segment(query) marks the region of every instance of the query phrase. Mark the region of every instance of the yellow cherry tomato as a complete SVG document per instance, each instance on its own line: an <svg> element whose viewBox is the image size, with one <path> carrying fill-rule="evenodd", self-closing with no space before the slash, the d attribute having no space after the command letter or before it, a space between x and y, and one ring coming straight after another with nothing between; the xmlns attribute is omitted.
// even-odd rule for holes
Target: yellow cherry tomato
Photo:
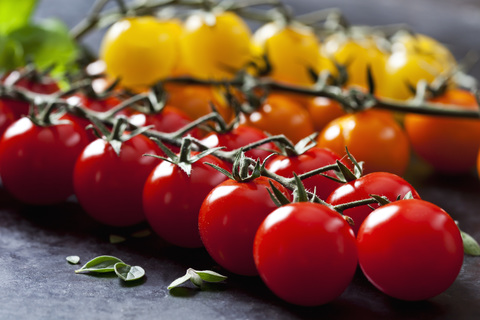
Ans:
<svg viewBox="0 0 480 320"><path fill-rule="evenodd" d="M309 73L309 68L317 71L319 62L319 43L312 29L304 25L294 22L286 25L279 22L272 22L264 25L255 32L252 38L252 51L255 60L262 68L263 56L266 55L273 69L269 76L274 80L296 85L309 85L313 84L313 80Z"/></svg>
<svg viewBox="0 0 480 320"><path fill-rule="evenodd" d="M350 153L359 161L364 161L364 172L369 173L377 171L384 171L396 174L401 175L405 172L410 160L410 145L406 134L394 119L390 112L371 109L342 116L334 120L327 125L319 135L318 140L318 146L330 149L340 155L346 155L345 147L347 147Z"/></svg>
<svg viewBox="0 0 480 320"><path fill-rule="evenodd" d="M217 79L232 78L236 72L246 67L251 58L250 51L250 39L251 33L246 23L238 16L231 12L200 12L192 15L187 18L184 24L184 29L180 41L182 59L185 67L190 75L204 79Z"/></svg>
<svg viewBox="0 0 480 320"><path fill-rule="evenodd" d="M346 67L348 75L346 86L356 86L364 88L368 88L367 68L370 67L374 80L376 86L379 83L383 82L384 67L387 56L385 52L380 49L374 37L355 33L350 34L340 33L336 33L326 38L322 46L322 55L328 57L335 62Z"/></svg>
<svg viewBox="0 0 480 320"><path fill-rule="evenodd" d="M414 94L410 88L411 85L415 88L420 80L424 80L429 84L439 76L443 74L447 75L456 65L455 59L449 50L439 42L427 36L419 34L415 35L405 34L395 39L392 45L392 53L387 60L385 66L385 81L379 84L379 88L378 95L382 97L400 100L405 100L413 97Z"/></svg>
<svg viewBox="0 0 480 320"><path fill-rule="evenodd" d="M123 19L112 25L106 33L101 44L100 56L106 65L106 72L108 76L115 79L120 78L123 86L133 89L139 89L150 86L156 82L170 75L176 63L178 52L178 45L176 35L174 29L175 22L167 21L162 21L150 16L132 17Z"/></svg>

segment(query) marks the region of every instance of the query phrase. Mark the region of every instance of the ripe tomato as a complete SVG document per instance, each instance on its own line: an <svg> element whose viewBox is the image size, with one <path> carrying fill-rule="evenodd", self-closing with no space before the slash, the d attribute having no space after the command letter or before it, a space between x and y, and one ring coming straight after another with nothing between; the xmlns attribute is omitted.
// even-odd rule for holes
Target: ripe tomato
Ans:
<svg viewBox="0 0 480 320"><path fill-rule="evenodd" d="M300 105L295 101L280 94L270 94L259 109L249 114L241 114L240 123L255 127L273 135L283 134L294 143L296 143L314 132L313 124L308 112Z"/></svg>
<svg viewBox="0 0 480 320"><path fill-rule="evenodd" d="M98 112L104 112L109 110L121 103L120 99L114 96L109 96L105 98L93 98L81 93L77 93L67 98L67 102L72 105L78 105L86 108L86 109Z"/></svg>
<svg viewBox="0 0 480 320"><path fill-rule="evenodd" d="M404 33L395 38L392 47L392 52L386 62L384 70L385 74L384 81L378 82L378 89L377 94L383 97L402 100L410 98L414 96L408 85L416 87L418 81L424 80L430 83L438 76L455 68L456 64L455 59L450 51L443 45L437 41L425 35L419 34L413 35Z"/></svg>
<svg viewBox="0 0 480 320"><path fill-rule="evenodd" d="M57 92L59 89L58 84L52 79L48 77L22 77L21 71L11 71L2 81L3 83L8 84L15 83L15 86L28 90L35 93L46 94L51 94ZM12 99L8 98L1 98L1 100L14 114L16 120L25 115L28 115L29 109L29 103L21 100Z"/></svg>
<svg viewBox="0 0 480 320"><path fill-rule="evenodd" d="M463 261L463 245L460 232L454 221L445 211L433 204L422 200L412 199L394 202L376 209L365 220L361 226L357 238L359 261L360 266L366 276L373 285L386 294L401 300L424 300L435 296L446 290L455 280L461 268Z"/></svg>
<svg viewBox="0 0 480 320"><path fill-rule="evenodd" d="M198 226L203 244L210 255L216 262L229 271L237 274L250 276L258 274L253 259L252 251L256 231L267 215L277 208L275 204L271 199L268 192L270 180L288 199L291 199L290 192L277 182L265 177L260 177L248 182L239 182L229 179L212 189L203 202L200 211L198 222Z"/></svg>
<svg viewBox="0 0 480 320"><path fill-rule="evenodd" d="M214 12L197 12L188 17L185 22L183 32L180 38L181 55L184 61L182 61L188 72L192 76L204 79L217 79L232 78L235 73L246 66L250 59L250 30L247 24L238 16L232 12L212 11Z"/></svg>
<svg viewBox="0 0 480 320"><path fill-rule="evenodd" d="M339 103L331 99L323 97L316 97L309 100L307 105L307 109L314 125L315 131L319 132L331 121L337 118L346 114L345 112Z"/></svg>
<svg viewBox="0 0 480 320"><path fill-rule="evenodd" d="M368 89L367 67L370 67L375 83L379 83L383 82L384 66L387 56L379 47L375 38L371 36L367 36L359 34L352 34L348 35L344 33L336 33L326 38L321 49L324 55L339 64L345 66L348 74L348 78L345 86L357 86Z"/></svg>
<svg viewBox="0 0 480 320"><path fill-rule="evenodd" d="M82 208L92 217L103 224L114 226L130 226L142 222L145 218L142 206L142 192L145 181L159 160L152 157L143 157L142 154L159 154L160 150L153 141L142 135L137 135L122 144L120 155L117 155L111 145L103 139L98 139L90 143L79 156L74 169L74 185L75 193Z"/></svg>
<svg viewBox="0 0 480 320"><path fill-rule="evenodd" d="M129 122L139 127L153 125L153 129L162 132L170 133L178 130L191 123L191 119L184 112L177 108L166 105L159 113L151 114L144 113L135 111L132 111L125 113L129 120Z"/></svg>
<svg viewBox="0 0 480 320"><path fill-rule="evenodd" d="M202 143L209 147L216 147L223 146L225 151L234 150L245 146L248 144L264 139L268 137L263 131L254 127L243 125L239 125L230 131L223 133L217 133L213 132L207 135L202 141ZM268 142L254 149L246 151L245 155L255 160L259 159L262 161L273 152L271 150L279 150L273 142Z"/></svg>
<svg viewBox="0 0 480 320"><path fill-rule="evenodd" d="M7 127L15 121L15 117L13 113L9 107L4 103L0 100L0 139Z"/></svg>
<svg viewBox="0 0 480 320"><path fill-rule="evenodd" d="M357 266L357 250L355 238L353 232L341 215L326 206L316 203L303 202L289 204L281 207L272 212L261 224L256 234L254 244L254 259L258 272L265 283L277 296L290 303L307 306L313 306L325 304L333 300L341 294L351 282Z"/></svg>
<svg viewBox="0 0 480 320"><path fill-rule="evenodd" d="M345 146L349 148L350 153L359 161L365 161L364 172L367 173L378 171L385 171L400 175L404 173L409 163L410 157L410 147L408 139L405 132L396 122L390 113L382 111L370 109L352 114L348 114L334 120L328 124L320 134L318 138L318 146L330 149L342 156L346 154Z"/></svg>
<svg viewBox="0 0 480 320"><path fill-rule="evenodd" d="M189 177L178 165L163 161L157 165L146 180L143 191L143 206L148 223L157 234L165 240L177 246L190 248L201 247L202 243L198 229L198 216L201 205L208 193L216 186L227 179L225 175L204 163L206 162L214 164L222 168L227 169L226 163L210 154L192 164L192 170Z"/></svg>
<svg viewBox="0 0 480 320"><path fill-rule="evenodd" d="M255 32L252 38L252 52L254 57L262 69L263 57L266 55L272 67L272 72L268 76L274 80L288 83L296 85L309 85L313 84L313 80L309 73L309 69L316 70L319 63L319 43L315 34L311 28L296 22L285 25L279 22L272 22L264 25Z"/></svg>
<svg viewBox="0 0 480 320"><path fill-rule="evenodd" d="M465 119L436 116L422 115L410 113L405 116L404 123L406 131L414 151L437 170L444 173L454 174L459 173L466 173L474 167L476 163L478 150L480 147L480 121L477 119ZM433 99L430 101L435 103L456 105L461 109L477 111L479 107L474 94L464 90L458 89L448 89L444 94Z"/></svg>
<svg viewBox="0 0 480 320"><path fill-rule="evenodd" d="M122 19L113 24L107 31L102 41L100 52L101 59L105 61L107 74L112 78L120 78L123 86L133 89L139 89L147 87L164 78L170 75L175 66L178 53L178 45L176 35L174 28L175 21L162 21L150 16L144 16L140 17L130 17Z"/></svg>
<svg viewBox="0 0 480 320"><path fill-rule="evenodd" d="M76 159L88 142L84 130L72 122L42 126L37 126L29 118L24 117L11 124L5 132L0 142L0 175L4 186L11 195L23 202L35 205L47 205L60 203L73 194L72 174Z"/></svg>
<svg viewBox="0 0 480 320"><path fill-rule="evenodd" d="M316 147L311 148L298 156L292 156L276 155L269 159L265 168L277 174L286 177L293 177L294 172L298 175L331 164L335 164L337 160L340 160L340 157L332 151L328 149ZM341 185L341 184L319 174L303 180L303 183L306 189L312 192L315 188L317 197L325 200L331 192ZM335 173L331 170L324 173L325 174L332 177L336 177Z"/></svg>
<svg viewBox="0 0 480 320"><path fill-rule="evenodd" d="M372 195L377 195L385 197L392 202L397 200L398 197L402 198L410 191L414 199L421 199L416 190L404 179L394 174L385 172L373 172L354 180L340 186L331 193L326 200L327 204L338 205L368 198ZM370 207L375 208L379 207L378 203L369 205L364 205L344 210L343 214L352 218L354 222L352 228L356 235L361 224L372 211Z"/></svg>
<svg viewBox="0 0 480 320"><path fill-rule="evenodd" d="M225 98L217 89L206 86L194 86L171 84L166 84L166 88L168 95L168 104L181 110L189 116L193 120L212 112L211 105L209 104L213 103L220 114L228 123L231 120L233 115L233 110L229 107Z"/></svg>

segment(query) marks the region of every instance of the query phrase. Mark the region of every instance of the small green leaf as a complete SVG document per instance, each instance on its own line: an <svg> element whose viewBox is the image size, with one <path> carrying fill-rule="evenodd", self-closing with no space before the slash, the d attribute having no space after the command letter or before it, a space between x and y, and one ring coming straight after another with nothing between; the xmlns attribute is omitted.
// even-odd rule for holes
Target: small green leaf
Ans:
<svg viewBox="0 0 480 320"><path fill-rule="evenodd" d="M99 273L114 272L114 265L119 262L123 262L123 261L115 257L111 256L103 255L105 256L99 256L89 261L83 266L81 268L76 270L75 273L90 272Z"/></svg>
<svg viewBox="0 0 480 320"><path fill-rule="evenodd" d="M114 270L118 277L125 281L132 281L137 280L141 278L145 275L145 271L142 267L136 266L131 266L126 264L122 262L119 262L114 265Z"/></svg>
<svg viewBox="0 0 480 320"><path fill-rule="evenodd" d="M142 238L150 236L152 233L153 232L149 229L144 229L135 232L131 234L132 237L137 238Z"/></svg>
<svg viewBox="0 0 480 320"><path fill-rule="evenodd" d="M20 0L14 1L10 0L2 0L0 3L0 33L3 34L9 33L11 31L21 27L25 25L29 22L31 15L36 5L37 1L35 0Z"/></svg>
<svg viewBox="0 0 480 320"><path fill-rule="evenodd" d="M6 36L0 35L0 71L7 71L15 69L23 65L24 64L23 51L21 44L14 40Z"/></svg>
<svg viewBox="0 0 480 320"><path fill-rule="evenodd" d="M66 260L71 264L78 264L80 260L80 257L78 256L70 256L66 257Z"/></svg>
<svg viewBox="0 0 480 320"><path fill-rule="evenodd" d="M194 270L196 274L200 275L199 276L203 281L210 282L214 283L223 281L227 279L227 276L222 275L213 271L208 270L198 271Z"/></svg>
<svg viewBox="0 0 480 320"><path fill-rule="evenodd" d="M124 237L119 235L111 234L109 237L109 241L111 244L115 244L124 242L127 239Z"/></svg>
<svg viewBox="0 0 480 320"><path fill-rule="evenodd" d="M191 274L187 272L185 275L179 278L178 278L171 283L167 288L169 290L178 286L184 283L189 280L192 276Z"/></svg>
<svg viewBox="0 0 480 320"><path fill-rule="evenodd" d="M213 271L207 270L198 271L191 268L188 268L185 275L175 280L169 285L167 289L169 290L178 286L184 283L189 280L197 287L201 287L203 282L203 281L213 283L219 282L223 281L227 279L227 277Z"/></svg>
<svg viewBox="0 0 480 320"><path fill-rule="evenodd" d="M460 231L462 237L465 255L466 254L474 256L480 256L480 246L476 240L473 237L466 233L462 231Z"/></svg>

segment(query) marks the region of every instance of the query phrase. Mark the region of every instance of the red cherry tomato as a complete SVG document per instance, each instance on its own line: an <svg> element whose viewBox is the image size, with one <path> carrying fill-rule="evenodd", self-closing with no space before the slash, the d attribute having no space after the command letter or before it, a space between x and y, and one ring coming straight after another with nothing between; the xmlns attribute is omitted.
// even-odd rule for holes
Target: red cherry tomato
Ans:
<svg viewBox="0 0 480 320"><path fill-rule="evenodd" d="M227 147L223 150L227 151L234 150L245 146L248 144L264 139L268 137L262 130L252 127L244 125L240 125L230 131L225 133L212 133L206 136L202 141L202 143L209 147L218 147L220 146ZM262 161L273 152L270 150L279 150L274 143L270 142L271 143L266 143L254 149L246 151L245 155L257 161L258 157Z"/></svg>
<svg viewBox="0 0 480 320"><path fill-rule="evenodd" d="M9 125L13 123L15 121L15 117L13 113L7 105L1 101L0 102L0 139L3 134Z"/></svg>
<svg viewBox="0 0 480 320"><path fill-rule="evenodd" d="M463 245L460 232L454 221L445 211L433 204L422 200L412 199L399 201L380 207L371 213L360 227L357 238L360 266L369 281L386 294L398 299L415 301L431 298L445 291L455 280L460 271L463 261Z"/></svg>
<svg viewBox="0 0 480 320"><path fill-rule="evenodd" d="M386 197L390 201L396 201L398 197L403 198L407 193L412 192L413 199L421 199L416 190L404 179L394 174L385 172L375 172L366 175L340 186L331 193L326 200L326 202L333 205L337 205L355 201L369 198L372 194ZM356 207L344 210L343 213L353 219L354 223L352 228L356 235L364 219L373 211L368 205L362 205ZM380 206L377 204L370 204L371 207L376 208Z"/></svg>
<svg viewBox="0 0 480 320"><path fill-rule="evenodd" d="M277 182L265 177L260 177L248 182L239 182L232 180L227 180L213 189L204 200L200 210L198 225L202 242L212 258L223 267L229 271L237 274L250 276L258 274L253 259L252 251L255 234L258 228L267 215L277 208L276 204L271 199L267 190L271 181L287 198L291 199L290 192Z"/></svg>
<svg viewBox="0 0 480 320"><path fill-rule="evenodd" d="M98 112L104 112L109 110L121 103L121 100L113 96L109 96L105 98L92 98L80 93L78 93L70 97L66 101L73 105L79 105L84 107L90 110Z"/></svg>
<svg viewBox="0 0 480 320"><path fill-rule="evenodd" d="M192 164L192 169L190 177L177 165L164 161L157 165L146 181L143 192L143 206L147 220L155 232L165 240L177 246L193 248L202 246L198 228L198 216L201 205L208 193L216 186L228 178L215 169L204 163L206 162L214 164L222 168L227 169L226 163L210 154Z"/></svg>
<svg viewBox="0 0 480 320"><path fill-rule="evenodd" d="M285 156L281 155L273 156L272 159L267 162L266 169L285 177L293 177L293 171L298 175L324 166L336 163L336 160L340 160L340 157L332 151L328 149L316 147L312 147L312 148L297 156ZM319 174L304 180L303 181L305 188L312 192L315 188L317 197L325 200L331 192L341 185L341 184ZM335 177L333 170L323 173L329 176Z"/></svg>
<svg viewBox="0 0 480 320"><path fill-rule="evenodd" d="M1 81L6 84L13 83L16 86L28 90L35 93L46 94L51 94L59 90L58 84L52 79L47 77L43 77L40 81L26 77L18 80L21 75L20 71L12 71ZM29 110L29 103L21 100L7 98L0 99L9 107L14 114L16 119L28 114Z"/></svg>
<svg viewBox="0 0 480 320"><path fill-rule="evenodd" d="M261 277L266 284L277 296L290 303L307 306L313 306L325 304L333 300L341 294L351 282L357 266L357 250L355 238L353 232L341 215L326 206L316 203L302 202L289 204L276 209L263 221L256 234L254 244L254 260Z"/></svg>
<svg viewBox="0 0 480 320"><path fill-rule="evenodd" d="M8 127L0 142L0 159L1 177L4 187L16 198L23 202L36 205L44 205L60 203L73 194L72 174L76 159L88 142L87 138L83 130L73 123L64 123L45 126L37 126L29 118L25 117L18 120Z"/></svg>
<svg viewBox="0 0 480 320"><path fill-rule="evenodd" d="M113 226L130 226L142 222L145 218L142 206L142 192L145 181L150 173L158 162L155 157L141 156L145 154L159 154L159 149L153 141L142 135L137 135L123 143L119 156L106 140L98 139L90 143L79 157L76 163L74 173L74 187L79 203L88 214L101 223Z"/></svg>

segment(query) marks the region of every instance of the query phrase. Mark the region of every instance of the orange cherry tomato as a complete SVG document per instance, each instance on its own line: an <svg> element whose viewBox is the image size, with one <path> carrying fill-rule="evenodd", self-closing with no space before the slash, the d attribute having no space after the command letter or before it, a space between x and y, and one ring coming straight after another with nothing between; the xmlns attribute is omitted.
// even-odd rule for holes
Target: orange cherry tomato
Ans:
<svg viewBox="0 0 480 320"><path fill-rule="evenodd" d="M410 145L406 134L394 119L391 113L385 111L368 109L364 111L359 112L342 116L334 120L327 125L320 134L317 140L320 147L328 148L340 155L346 155L345 147L347 147L350 153L359 161L364 161L364 172L369 173L379 171L383 171L401 175L405 172L410 160Z"/></svg>
<svg viewBox="0 0 480 320"><path fill-rule="evenodd" d="M176 84L170 83L165 85L165 89L168 95L168 104L181 110L194 120L212 112L211 103L213 103L222 117L228 122L233 118L233 110L229 106L225 98L218 89L207 86Z"/></svg>
<svg viewBox="0 0 480 320"><path fill-rule="evenodd" d="M337 118L346 114L345 112L339 103L331 99L324 97L315 97L308 102L307 109L314 125L315 130L320 132L329 122Z"/></svg>
<svg viewBox="0 0 480 320"><path fill-rule="evenodd" d="M272 93L266 99L259 109L249 114L241 114L240 122L260 129L273 135L283 134L294 143L295 143L314 132L314 127L309 115L308 111L295 101L280 94Z"/></svg>
<svg viewBox="0 0 480 320"><path fill-rule="evenodd" d="M451 174L468 172L475 166L477 159L477 154L480 147L480 121L477 119L464 119L438 116L422 115L412 113L405 116L404 125L414 151L423 159L440 172ZM474 94L464 90L458 89L449 89L442 95L432 99L431 102L442 104L455 105L464 110L471 110L478 111L479 107Z"/></svg>

